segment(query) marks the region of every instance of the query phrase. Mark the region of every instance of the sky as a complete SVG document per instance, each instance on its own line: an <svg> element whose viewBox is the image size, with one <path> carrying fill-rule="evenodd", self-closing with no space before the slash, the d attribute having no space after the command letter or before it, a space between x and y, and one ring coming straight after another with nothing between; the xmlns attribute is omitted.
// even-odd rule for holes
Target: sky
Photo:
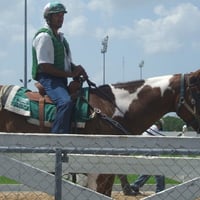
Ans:
<svg viewBox="0 0 200 200"><path fill-rule="evenodd" d="M105 54L105 83L113 83L137 80L141 78L146 79L152 77L180 73L188 73L200 69L200 1L196 0L61 0L60 2L64 4L68 12L65 16L64 24L60 31L63 32L70 45L71 50L74 63L82 65L86 70L90 79L98 85L103 84L103 69L104 69L102 49L102 40L108 35L108 42L107 51ZM14 0L10 1L2 1L0 8L0 59L1 63L0 72L0 84L5 85L9 84L23 86L19 79L24 79L25 53L24 49L25 45L24 34L24 4L25 0ZM43 27L45 22L43 18L43 8L50 1L46 0L27 0L27 80L31 79L32 53L31 55L32 38L39 28ZM33 79L28 85L28 89L35 90ZM139 68L141 61L145 61L143 67Z"/></svg>

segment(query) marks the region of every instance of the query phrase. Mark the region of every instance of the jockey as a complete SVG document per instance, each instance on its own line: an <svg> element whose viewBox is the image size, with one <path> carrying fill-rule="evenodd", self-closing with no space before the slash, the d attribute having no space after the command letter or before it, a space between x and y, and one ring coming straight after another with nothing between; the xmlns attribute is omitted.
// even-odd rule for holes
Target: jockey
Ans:
<svg viewBox="0 0 200 200"><path fill-rule="evenodd" d="M51 133L70 133L70 125L71 113L73 105L72 101L67 89L67 85L68 83L67 78L73 78L81 76L87 79L87 75L84 69L81 65L76 65L72 62L71 53L68 42L67 41L62 33L58 31L62 26L64 20L64 16L67 12L65 6L58 2L51 2L45 6L43 15L46 22L46 25L38 31L35 35L33 39L32 50L33 63L32 68L32 75L33 79L37 80L44 88L46 93L56 105L56 114L55 119L53 123Z"/></svg>

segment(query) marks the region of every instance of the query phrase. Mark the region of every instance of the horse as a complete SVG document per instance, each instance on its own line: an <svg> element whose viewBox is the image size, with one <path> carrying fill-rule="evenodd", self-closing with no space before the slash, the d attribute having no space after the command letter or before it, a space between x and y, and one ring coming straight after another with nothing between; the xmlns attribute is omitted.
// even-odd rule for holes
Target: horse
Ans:
<svg viewBox="0 0 200 200"><path fill-rule="evenodd" d="M195 131L200 132L200 70L199 70L185 74L176 74L153 77L145 80L130 81L126 82L102 85L97 87L95 86L90 87L89 98L88 102L90 110L90 113L95 116L86 122L85 127L81 129L76 129L77 133L86 134L121 134L140 135L156 121L168 113L175 112L187 125L192 127ZM0 132L13 132L36 133L40 132L40 127L27 122L27 118L18 114L13 113L5 109L2 104L2 108L0 111ZM111 174L99 174L92 177L93 184L88 183L89 187L94 190L110 197L115 175ZM49 128L44 128L42 132L50 132ZM113 121L116 122L117 126L113 126ZM2 92L0 89L0 95Z"/></svg>

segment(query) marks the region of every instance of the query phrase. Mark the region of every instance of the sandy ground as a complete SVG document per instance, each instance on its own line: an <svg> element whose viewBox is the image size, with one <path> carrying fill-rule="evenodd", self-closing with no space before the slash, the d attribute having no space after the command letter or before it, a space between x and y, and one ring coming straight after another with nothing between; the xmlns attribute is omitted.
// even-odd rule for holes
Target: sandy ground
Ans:
<svg viewBox="0 0 200 200"><path fill-rule="evenodd" d="M54 200L54 197L50 196L45 193L39 192L1 192L0 195L0 200Z"/></svg>
<svg viewBox="0 0 200 200"><path fill-rule="evenodd" d="M1 192L0 195L0 200L54 200L54 197L50 196L45 193L39 192ZM144 193L135 197L131 196L126 196L121 192L113 192L112 194L112 198L116 200L139 200L151 194L153 193Z"/></svg>
<svg viewBox="0 0 200 200"><path fill-rule="evenodd" d="M123 195L123 192L113 192L112 194L112 198L114 198L116 200L139 200L152 194L154 193L152 192L147 192L140 194L142 195L133 196L129 196Z"/></svg>
<svg viewBox="0 0 200 200"><path fill-rule="evenodd" d="M54 197L52 196L47 195L46 193L40 192L0 192L0 200L54 200ZM113 192L112 194L112 198L115 200L141 200L146 197L152 194L154 193L152 192L144 192L140 195L134 196L127 196L123 195L123 192ZM200 198L199 198L195 200L200 200Z"/></svg>

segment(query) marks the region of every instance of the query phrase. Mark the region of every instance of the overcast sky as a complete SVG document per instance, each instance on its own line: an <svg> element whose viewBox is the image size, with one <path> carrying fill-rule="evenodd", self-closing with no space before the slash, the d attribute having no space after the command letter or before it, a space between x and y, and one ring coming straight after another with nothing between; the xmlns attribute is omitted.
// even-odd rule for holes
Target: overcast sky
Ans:
<svg viewBox="0 0 200 200"><path fill-rule="evenodd" d="M73 59L76 64L82 64L88 72L90 79L98 85L102 84L103 78L103 56L101 52L102 46L101 42L105 36L109 35L107 52L105 55L106 76L105 77L106 83L113 83L125 81L135 80L140 78L140 70L139 65L143 59L144 63L142 70L142 78L152 77L177 73L186 73L200 69L200 1L194 0L62 0L61 2L65 5L68 12L65 16L64 25L60 31L64 33L71 47ZM1 63L0 72L0 84L12 84L23 85L19 80L24 78L24 0L13 0L9 1L2 1L0 8L0 59ZM27 46L28 79L31 79L31 68L32 62L31 47L32 39L36 31L44 25L43 14L43 8L50 1L44 0L27 0L28 5L27 12L28 27L27 32L28 37ZM34 90L33 81L27 86Z"/></svg>

